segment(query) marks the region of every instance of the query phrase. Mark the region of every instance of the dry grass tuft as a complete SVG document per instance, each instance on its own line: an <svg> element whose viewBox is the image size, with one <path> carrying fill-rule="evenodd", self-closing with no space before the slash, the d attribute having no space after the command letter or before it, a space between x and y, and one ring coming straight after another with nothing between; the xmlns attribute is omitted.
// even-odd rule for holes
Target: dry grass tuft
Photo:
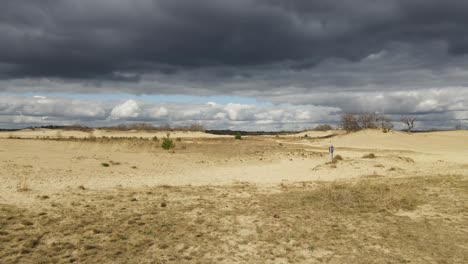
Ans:
<svg viewBox="0 0 468 264"><path fill-rule="evenodd" d="M368 154L367 154L362 157L363 158L368 159L372 159L376 158L376 155L372 153Z"/></svg>
<svg viewBox="0 0 468 264"><path fill-rule="evenodd" d="M338 161L342 161L343 159L343 157L339 155L338 155L334 156L334 157L332 161L332 163L337 163Z"/></svg>
<svg viewBox="0 0 468 264"><path fill-rule="evenodd" d="M26 177L25 176L23 177L22 178L17 186L17 192L26 192L31 190L28 185Z"/></svg>
<svg viewBox="0 0 468 264"><path fill-rule="evenodd" d="M402 157L398 156L399 159L409 163L415 163L415 162L412 158L406 157Z"/></svg>

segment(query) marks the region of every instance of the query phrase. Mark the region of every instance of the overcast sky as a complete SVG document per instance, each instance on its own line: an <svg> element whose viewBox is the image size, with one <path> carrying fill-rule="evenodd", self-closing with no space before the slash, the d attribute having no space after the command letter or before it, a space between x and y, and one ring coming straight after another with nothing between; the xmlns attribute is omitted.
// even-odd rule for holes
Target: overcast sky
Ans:
<svg viewBox="0 0 468 264"><path fill-rule="evenodd" d="M97 126L129 122L147 122L178 125L200 123L209 128L260 130L304 129L322 123L337 123L342 112L384 112L397 121L401 115L415 115L420 129L468 127L468 0L196 0L1 0L0 8L0 128L53 124L83 124Z"/></svg>

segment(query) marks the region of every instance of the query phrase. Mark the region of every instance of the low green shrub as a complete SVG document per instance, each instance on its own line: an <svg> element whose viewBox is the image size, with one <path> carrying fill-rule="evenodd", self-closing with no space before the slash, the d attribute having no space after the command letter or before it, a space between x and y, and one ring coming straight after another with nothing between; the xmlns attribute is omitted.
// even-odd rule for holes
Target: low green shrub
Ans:
<svg viewBox="0 0 468 264"><path fill-rule="evenodd" d="M168 150L175 148L175 144L173 140L168 137L167 137L163 139L161 146L163 149Z"/></svg>

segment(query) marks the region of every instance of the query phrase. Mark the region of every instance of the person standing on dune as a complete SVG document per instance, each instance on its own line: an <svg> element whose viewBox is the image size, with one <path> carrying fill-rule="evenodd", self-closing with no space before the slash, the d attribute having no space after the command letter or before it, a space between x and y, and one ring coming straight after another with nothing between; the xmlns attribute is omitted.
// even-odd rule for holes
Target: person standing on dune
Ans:
<svg viewBox="0 0 468 264"><path fill-rule="evenodd" d="M333 161L333 157L334 149L333 145L330 145L329 148L329 152L331 160L332 161Z"/></svg>

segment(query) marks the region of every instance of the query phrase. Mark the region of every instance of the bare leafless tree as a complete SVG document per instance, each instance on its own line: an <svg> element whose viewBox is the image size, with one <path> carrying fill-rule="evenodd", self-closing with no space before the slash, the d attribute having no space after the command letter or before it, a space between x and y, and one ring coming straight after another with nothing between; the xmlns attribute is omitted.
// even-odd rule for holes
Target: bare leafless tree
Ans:
<svg viewBox="0 0 468 264"><path fill-rule="evenodd" d="M379 115L377 118L377 122L382 130L385 133L390 131L394 126L391 119L383 115Z"/></svg>
<svg viewBox="0 0 468 264"><path fill-rule="evenodd" d="M401 118L401 122L405 124L408 128L407 127L407 132L410 133L414 127L414 123L416 119L413 117L408 116L404 116Z"/></svg>
<svg viewBox="0 0 468 264"><path fill-rule="evenodd" d="M378 117L375 113L362 113L358 115L358 119L359 125L361 129L368 129L377 128L378 124L377 125Z"/></svg>
<svg viewBox="0 0 468 264"><path fill-rule="evenodd" d="M341 116L341 128L347 131L348 132L357 131L361 129L361 128L358 121L358 117L353 114L347 113L346 113Z"/></svg>

